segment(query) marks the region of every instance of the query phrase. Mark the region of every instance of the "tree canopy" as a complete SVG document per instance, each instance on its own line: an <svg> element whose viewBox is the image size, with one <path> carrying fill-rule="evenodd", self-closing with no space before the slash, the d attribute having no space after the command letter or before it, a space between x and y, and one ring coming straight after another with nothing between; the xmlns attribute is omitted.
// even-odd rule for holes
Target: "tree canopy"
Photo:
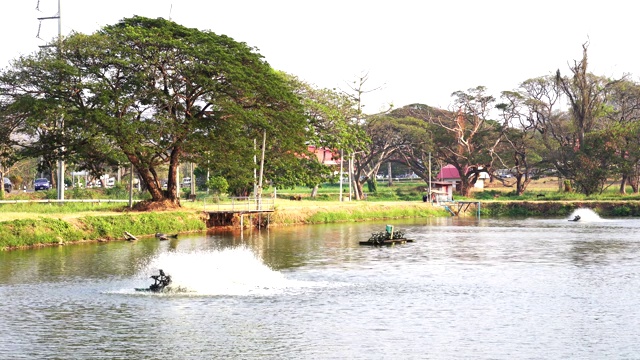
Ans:
<svg viewBox="0 0 640 360"><path fill-rule="evenodd" d="M154 201L178 202L176 170L181 160L190 160L222 168L235 164L245 164L253 173L254 138L261 139L264 132L277 156L303 151L307 131L305 117L299 100L283 78L269 66L255 49L224 35L184 27L168 20L132 17L106 27L91 35L73 34L61 41L58 48L44 48L34 55L20 58L6 71L0 75L0 90L3 98L8 99L9 109L24 119L20 130L29 136L15 143L35 155L71 158L78 154L85 161L118 162L127 161L132 164ZM162 191L159 167L166 164L169 168L167 190ZM243 151L225 153L223 149L238 149Z"/></svg>
<svg viewBox="0 0 640 360"><path fill-rule="evenodd" d="M362 113L362 97L367 76L361 77L351 89L355 96L332 89L320 89L286 73L274 71L255 49L224 35L188 28L167 20L132 17L90 35L75 33L29 56L20 57L0 73L0 174L21 157L37 159L39 171L53 171L56 161L63 159L98 176L105 168L132 165L153 200L179 204L177 172L180 162L189 161L211 174L234 195L248 195L254 189L257 160L264 149L264 175L270 185L283 188L299 185L314 187L334 177L333 169L323 165L307 148L313 146L335 152L344 151L358 199L363 197L363 183L375 189L375 177L383 163L402 163L428 182L430 156L440 165L453 164L461 175L460 192L465 196L483 171L496 177L496 168L507 169L515 176L516 192L521 195L536 172L552 169L582 193L593 195L619 179L621 192L628 183L637 193L640 174L639 130L640 85L625 78L614 80L588 73L587 44L583 44L583 58L570 66L570 76L553 75L524 80L516 90L503 91L499 102L481 86L453 93L452 110L441 110L417 103L371 116ZM564 100L568 110L561 110Z"/></svg>

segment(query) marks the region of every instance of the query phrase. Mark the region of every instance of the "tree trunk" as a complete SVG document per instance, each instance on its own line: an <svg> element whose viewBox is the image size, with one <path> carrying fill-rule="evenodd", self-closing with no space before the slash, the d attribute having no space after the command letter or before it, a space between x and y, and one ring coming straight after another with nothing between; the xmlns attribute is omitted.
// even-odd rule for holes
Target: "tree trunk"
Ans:
<svg viewBox="0 0 640 360"><path fill-rule="evenodd" d="M523 195L524 191L523 180L523 174L519 173L516 173L516 192L518 196L519 196Z"/></svg>
<svg viewBox="0 0 640 360"><path fill-rule="evenodd" d="M177 195L177 169L179 156L174 156L175 150L173 150L170 159L167 186L167 190L163 191L156 172L153 167L145 166L142 165L138 157L133 154L126 154L128 158L136 170L140 177L140 180L151 196L151 201L156 202L161 202L167 200L176 205L180 205Z"/></svg>
<svg viewBox="0 0 640 360"><path fill-rule="evenodd" d="M465 176L461 176L459 194L460 192L460 195L465 197L469 196L471 187L469 183L469 178Z"/></svg>
<svg viewBox="0 0 640 360"><path fill-rule="evenodd" d="M312 198L316 198L317 194L318 194L318 190L319 186L317 184L313 187L312 192L310 196Z"/></svg>
<svg viewBox="0 0 640 360"><path fill-rule="evenodd" d="M360 200L363 199L363 187L361 182L359 181L354 180L354 192L355 198L356 200Z"/></svg>
<svg viewBox="0 0 640 360"><path fill-rule="evenodd" d="M57 190L57 185L58 177L56 173L57 173L52 166L51 168L50 166L50 172L51 184L52 188L56 188ZM75 186L75 184L72 184L72 186Z"/></svg>
<svg viewBox="0 0 640 360"><path fill-rule="evenodd" d="M633 194L638 194L639 191L638 176L634 171L634 174L630 175L627 180L628 183L631 187L633 191Z"/></svg>
<svg viewBox="0 0 640 360"><path fill-rule="evenodd" d="M620 184L619 193L622 194L626 194L626 189L627 175L623 175Z"/></svg>
<svg viewBox="0 0 640 360"><path fill-rule="evenodd" d="M177 170L179 166L180 152L178 148L174 147L171 152L169 166L168 176L167 189L165 193L165 199L168 200L177 205L179 205L178 191L180 191L179 185L177 177Z"/></svg>
<svg viewBox="0 0 640 360"><path fill-rule="evenodd" d="M143 169L137 168L137 171L140 176L140 180L148 190L150 195L151 195L152 201L162 201L165 199L160 183L159 185L152 173L147 169ZM134 162L134 168L136 165Z"/></svg>
<svg viewBox="0 0 640 360"><path fill-rule="evenodd" d="M558 191L561 192L564 190L563 185L564 187L564 182L562 177L560 176L558 176Z"/></svg>

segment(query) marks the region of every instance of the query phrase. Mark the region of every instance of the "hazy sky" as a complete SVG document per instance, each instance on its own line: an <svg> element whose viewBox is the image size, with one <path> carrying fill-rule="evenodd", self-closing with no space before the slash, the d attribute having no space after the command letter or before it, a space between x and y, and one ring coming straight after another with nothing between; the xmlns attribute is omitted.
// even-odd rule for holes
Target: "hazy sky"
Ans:
<svg viewBox="0 0 640 360"><path fill-rule="evenodd" d="M439 1L401 0L386 1L370 0L210 0L60 0L63 36L72 31L92 33L101 27L134 15L169 18L182 25L223 34L256 48L274 68L287 72L319 87L349 89L348 84L367 72L369 77L365 89L382 88L364 95L365 111L373 114L392 103L396 108L416 102L448 109L452 92L482 85L497 97L501 91L514 89L524 80L553 73L558 69L565 74L569 73L568 65L582 56L582 44L589 41L590 71L598 75L617 77L629 72L635 81L640 73L640 51L634 39L638 36L637 13L632 1L550 0L520 1L477 0ZM34 52L46 42L37 38L39 18L57 15L58 0L0 0L0 18L1 36L0 67L6 67L11 59ZM50 39L58 34L57 20L42 21L40 37Z"/></svg>

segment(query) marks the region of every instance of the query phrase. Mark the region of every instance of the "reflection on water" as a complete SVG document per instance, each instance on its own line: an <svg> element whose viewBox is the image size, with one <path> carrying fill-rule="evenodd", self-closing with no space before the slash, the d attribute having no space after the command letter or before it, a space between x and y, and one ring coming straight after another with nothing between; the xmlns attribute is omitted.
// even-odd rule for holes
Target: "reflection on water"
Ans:
<svg viewBox="0 0 640 360"><path fill-rule="evenodd" d="M640 285L639 219L604 219L583 211L579 222L556 219L501 219L447 218L389 221L416 241L405 245L381 248L358 246L358 242L383 229L387 222L286 227L260 231L221 231L180 236L177 240L160 242L153 238L133 242L77 245L0 253L0 354L11 359L57 358L150 359L201 359L205 358L270 359L387 359L391 358L446 359L634 358L640 351L636 335L640 309L636 293ZM171 275L176 285L190 289L188 294L137 293L134 288L148 286L159 268Z"/></svg>

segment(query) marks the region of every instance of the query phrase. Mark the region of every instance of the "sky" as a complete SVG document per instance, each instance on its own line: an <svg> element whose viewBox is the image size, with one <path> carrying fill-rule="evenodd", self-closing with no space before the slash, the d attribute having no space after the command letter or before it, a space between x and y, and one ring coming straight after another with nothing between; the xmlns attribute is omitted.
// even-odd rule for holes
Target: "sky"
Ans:
<svg viewBox="0 0 640 360"><path fill-rule="evenodd" d="M286 72L320 88L331 88L349 92L357 79L367 75L363 97L364 111L370 114L419 102L444 109L452 109L452 92L483 86L496 98L503 91L516 89L521 82L531 78L553 74L559 69L564 74L570 74L569 66L582 58L582 44L588 43L589 71L597 75L616 78L628 73L633 81L640 75L640 49L634 40L638 33L635 7L631 1L555 0L518 1L488 0L429 1L422 0L152 0L0 0L0 68L6 68L12 59L33 53L58 34L58 20L42 20L37 18L57 16L60 2L61 30L63 37L73 31L88 34L133 15L170 19L184 26L226 35L255 48L273 68Z"/></svg>

